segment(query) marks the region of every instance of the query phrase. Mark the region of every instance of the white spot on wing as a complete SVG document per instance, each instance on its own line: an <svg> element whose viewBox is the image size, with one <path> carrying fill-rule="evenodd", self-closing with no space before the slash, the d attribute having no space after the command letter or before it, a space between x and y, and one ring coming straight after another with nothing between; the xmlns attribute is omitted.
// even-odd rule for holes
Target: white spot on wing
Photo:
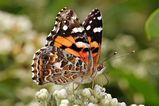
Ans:
<svg viewBox="0 0 159 106"><path fill-rule="evenodd" d="M46 40L45 45L46 45L50 42Z"/></svg>
<svg viewBox="0 0 159 106"><path fill-rule="evenodd" d="M38 84L40 83L35 80L32 81L35 82L37 84Z"/></svg>
<svg viewBox="0 0 159 106"><path fill-rule="evenodd" d="M81 47L83 47L86 48L90 46L86 43L82 42L76 42L76 46L80 48Z"/></svg>
<svg viewBox="0 0 159 106"><path fill-rule="evenodd" d="M101 20L103 18L100 16L96 18L99 20Z"/></svg>
<svg viewBox="0 0 159 106"><path fill-rule="evenodd" d="M85 23L85 21L81 23L84 25Z"/></svg>
<svg viewBox="0 0 159 106"><path fill-rule="evenodd" d="M100 27L96 27L98 28L94 28L93 31L94 33L99 32L103 31L102 30L102 28Z"/></svg>
<svg viewBox="0 0 159 106"><path fill-rule="evenodd" d="M34 67L32 67L32 71L34 71Z"/></svg>
<svg viewBox="0 0 159 106"><path fill-rule="evenodd" d="M47 49L47 47L43 47L40 49Z"/></svg>
<svg viewBox="0 0 159 106"><path fill-rule="evenodd" d="M37 56L34 54L33 57L33 59ZM35 61L32 61L32 65L34 62Z"/></svg>
<svg viewBox="0 0 159 106"><path fill-rule="evenodd" d="M75 16L73 16L72 19L76 20L78 18Z"/></svg>
<svg viewBox="0 0 159 106"><path fill-rule="evenodd" d="M86 28L86 30L90 30L91 26L89 24Z"/></svg>
<svg viewBox="0 0 159 106"><path fill-rule="evenodd" d="M52 31L55 31L56 30L55 26Z"/></svg>
<svg viewBox="0 0 159 106"><path fill-rule="evenodd" d="M65 32L68 28L68 26L66 25L65 26L64 24L63 29Z"/></svg>
<svg viewBox="0 0 159 106"><path fill-rule="evenodd" d="M90 20L89 22L91 25L92 21L92 20Z"/></svg>
<svg viewBox="0 0 159 106"><path fill-rule="evenodd" d="M36 51L36 53L40 52L40 49Z"/></svg>
<svg viewBox="0 0 159 106"><path fill-rule="evenodd" d="M63 22L66 23L66 21Z"/></svg>
<svg viewBox="0 0 159 106"><path fill-rule="evenodd" d="M55 21L55 25L57 25L57 23L59 22Z"/></svg>
<svg viewBox="0 0 159 106"><path fill-rule="evenodd" d="M32 72L32 79L35 75L34 72L33 74Z"/></svg>
<svg viewBox="0 0 159 106"><path fill-rule="evenodd" d="M77 27L76 29L76 27L72 29L72 33L83 32L84 30L84 28L82 27Z"/></svg>
<svg viewBox="0 0 159 106"><path fill-rule="evenodd" d="M77 33L78 31L78 29L77 28L73 28L72 31L73 33Z"/></svg>
<svg viewBox="0 0 159 106"><path fill-rule="evenodd" d="M49 33L48 37L53 36L51 35L53 34Z"/></svg>
<svg viewBox="0 0 159 106"><path fill-rule="evenodd" d="M61 14L61 12L58 12L58 14ZM62 8L61 11L63 11Z"/></svg>

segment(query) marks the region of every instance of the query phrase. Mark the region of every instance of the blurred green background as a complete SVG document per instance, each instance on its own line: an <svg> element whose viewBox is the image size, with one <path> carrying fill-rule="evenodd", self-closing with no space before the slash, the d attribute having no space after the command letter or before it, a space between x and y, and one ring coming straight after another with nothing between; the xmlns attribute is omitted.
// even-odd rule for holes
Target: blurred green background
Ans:
<svg viewBox="0 0 159 106"><path fill-rule="evenodd" d="M92 9L97 8L101 10L103 17L104 30L103 31L103 37L102 56L101 61L105 58L109 58L106 62L106 71L97 79L99 79L96 83L103 85L110 94L121 102L125 102L129 105L134 103L139 104L144 104L147 106L159 106L159 59L159 42L158 33L150 38L151 34L149 35L146 34L145 26L146 22L151 14L159 7L159 0L86 0L24 0L0 0L0 106L35 106L35 100L34 95L40 88L45 87L52 86L52 84L47 84L43 86L39 86L32 82L31 77L31 67L32 57L35 51L41 48L45 43L45 39L48 34L53 27L56 15L60 9L66 6L74 10L82 22L85 18ZM134 49L137 53L128 55L126 54L130 52ZM115 56L111 57L111 54L115 51L119 53ZM159 25L159 20L155 20L154 23ZM157 29L153 28L153 24L150 27L157 32ZM104 75L107 75L108 80L105 79ZM147 30L149 29L149 22ZM83 86L89 86L87 84Z"/></svg>

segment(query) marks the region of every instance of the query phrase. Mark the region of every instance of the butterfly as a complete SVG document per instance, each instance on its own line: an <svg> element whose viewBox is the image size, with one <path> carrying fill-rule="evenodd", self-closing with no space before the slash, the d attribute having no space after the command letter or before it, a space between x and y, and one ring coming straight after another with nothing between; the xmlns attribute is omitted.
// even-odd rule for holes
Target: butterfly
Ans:
<svg viewBox="0 0 159 106"><path fill-rule="evenodd" d="M40 49L35 53L33 57L32 68L32 77L33 81L40 85L51 82L59 85L66 84L71 82L80 83L87 83L92 81L98 74L102 73L104 69L104 65L103 64L99 64L99 60L101 52L102 34L102 17L100 11L97 9L92 10L92 12L88 15L83 23L81 23L77 17L77 16L73 10L69 9L65 6L57 15L54 27L46 39L46 45Z"/></svg>

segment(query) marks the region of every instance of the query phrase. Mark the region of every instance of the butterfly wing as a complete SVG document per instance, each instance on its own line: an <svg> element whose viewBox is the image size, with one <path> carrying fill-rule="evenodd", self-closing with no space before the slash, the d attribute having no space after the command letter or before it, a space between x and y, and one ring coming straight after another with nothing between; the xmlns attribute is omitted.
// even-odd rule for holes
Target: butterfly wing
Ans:
<svg viewBox="0 0 159 106"><path fill-rule="evenodd" d="M32 77L33 81L40 85L47 83L52 82L56 84L65 84L71 82L81 82L83 76L87 69L85 62L81 61L81 59L80 58L75 56L71 54L69 54L63 50L54 46L50 46L48 47L44 47L39 50L34 54L32 66Z"/></svg>
<svg viewBox="0 0 159 106"><path fill-rule="evenodd" d="M90 47L87 39L87 35L85 34L84 33L84 28L79 21L74 11L70 9L64 8L57 14L57 15L54 28L53 29L47 38L47 42L46 46L55 46L64 50L68 53L69 53L75 56L80 57L82 61L88 62L90 53Z"/></svg>
<svg viewBox="0 0 159 106"><path fill-rule="evenodd" d="M98 9L94 9L87 17L85 21L84 20L83 25L85 29L86 33L88 37L88 42L89 42L92 53L94 66L98 64L99 59L101 50L102 36L102 17L100 11Z"/></svg>

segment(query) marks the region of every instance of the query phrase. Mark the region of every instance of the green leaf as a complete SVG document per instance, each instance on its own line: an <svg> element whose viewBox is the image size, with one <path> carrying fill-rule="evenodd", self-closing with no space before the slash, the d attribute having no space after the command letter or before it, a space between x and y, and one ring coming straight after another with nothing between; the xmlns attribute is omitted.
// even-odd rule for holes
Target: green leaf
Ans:
<svg viewBox="0 0 159 106"><path fill-rule="evenodd" d="M0 100L8 99L17 100L18 99L16 95L16 90L19 85L19 79L15 78L11 78L7 79L0 81Z"/></svg>
<svg viewBox="0 0 159 106"><path fill-rule="evenodd" d="M159 37L159 9L158 9L152 13L149 17L147 21L146 20L145 28L147 35L148 39L151 39L153 37Z"/></svg>
<svg viewBox="0 0 159 106"><path fill-rule="evenodd" d="M159 106L159 95L157 87L154 85L153 85L151 81L147 80L144 78L140 78L130 73L127 73L131 70L125 71L128 69L118 68L120 69L116 68L113 68L113 70L111 72L112 77L115 78L116 78L117 82L120 79L126 79L124 80L128 81L128 85L129 85L126 91L124 92L128 99L128 95L129 97L129 102L131 103L135 102L133 101L132 100L133 95L137 93L141 94L144 98L145 99L145 103L142 104L147 104L149 106Z"/></svg>

